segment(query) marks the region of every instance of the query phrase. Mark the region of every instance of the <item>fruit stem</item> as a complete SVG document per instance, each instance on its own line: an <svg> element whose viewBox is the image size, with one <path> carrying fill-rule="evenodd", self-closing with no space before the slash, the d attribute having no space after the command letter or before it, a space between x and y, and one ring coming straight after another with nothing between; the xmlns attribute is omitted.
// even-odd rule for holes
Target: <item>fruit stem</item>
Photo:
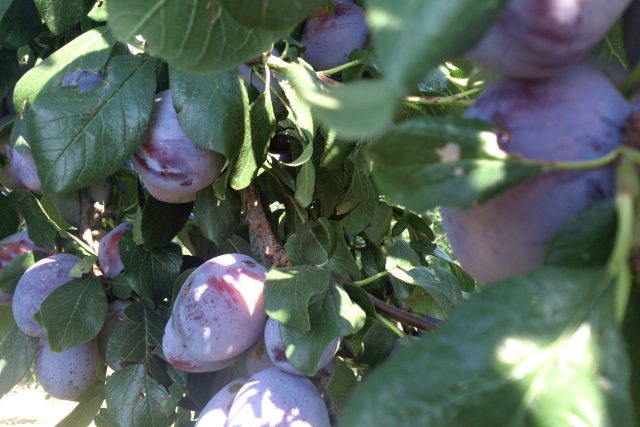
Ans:
<svg viewBox="0 0 640 427"><path fill-rule="evenodd" d="M482 91L482 88L473 88L457 94L446 96L409 96L405 98L405 102L409 103L425 105L435 105L458 104L470 105L474 100L468 98Z"/></svg>
<svg viewBox="0 0 640 427"><path fill-rule="evenodd" d="M530 165L537 165L542 166L545 172L559 170L580 170L598 168L606 165L614 161L622 152L622 148L618 147L601 157L595 159L576 161L545 161L521 158L513 158L522 163Z"/></svg>
<svg viewBox="0 0 640 427"><path fill-rule="evenodd" d="M345 70L362 64L363 63L359 60L354 60L327 70L318 71L317 74L330 75L336 74L341 72Z"/></svg>
<svg viewBox="0 0 640 427"><path fill-rule="evenodd" d="M376 274L367 278L357 281L352 282L353 285L359 286L363 286L372 283L381 278L385 277L389 274L387 271L383 271Z"/></svg>

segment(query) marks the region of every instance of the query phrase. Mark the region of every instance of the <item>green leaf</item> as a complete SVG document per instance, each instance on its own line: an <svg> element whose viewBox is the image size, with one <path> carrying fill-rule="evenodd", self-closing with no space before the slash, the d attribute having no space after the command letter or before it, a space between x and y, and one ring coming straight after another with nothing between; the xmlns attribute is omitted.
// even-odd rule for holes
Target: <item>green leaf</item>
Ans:
<svg viewBox="0 0 640 427"><path fill-rule="evenodd" d="M586 426L630 426L634 424L629 393L629 363L613 311L612 287L601 270L576 270L549 268L495 285L462 304L436 332L422 337L421 342L403 349L366 379L350 402L339 425L352 427L365 426L369 427L399 425L460 426L522 426L573 425L575 420Z"/></svg>
<svg viewBox="0 0 640 427"><path fill-rule="evenodd" d="M17 49L26 44L39 33L42 28L40 17L34 4L33 0L2 0L0 3L0 46L12 49Z"/></svg>
<svg viewBox="0 0 640 427"><path fill-rule="evenodd" d="M349 234L355 235L369 225L374 217L376 209L378 205L378 195L368 175L357 166L352 177L351 185L339 204L336 209L337 215L345 215L340 221L343 225ZM391 218L388 218L387 229Z"/></svg>
<svg viewBox="0 0 640 427"><path fill-rule="evenodd" d="M170 71L170 82L173 101L177 112L180 125L186 134L197 144L206 149L216 151L223 154L229 159L233 159L237 156L243 141L249 115L248 96L245 86L237 69L230 70L213 74L195 74L182 71L171 66Z"/></svg>
<svg viewBox="0 0 640 427"><path fill-rule="evenodd" d="M145 372L145 366L140 364L127 366L111 375L106 382L106 397L107 405L121 427L169 427L172 423L172 419L163 414L163 403L170 398L166 389L159 384Z"/></svg>
<svg viewBox="0 0 640 427"><path fill-rule="evenodd" d="M562 227L547 246L544 261L546 265L586 267L606 264L613 248L613 243L617 227L617 220L615 204L611 198L601 202L591 205Z"/></svg>
<svg viewBox="0 0 640 427"><path fill-rule="evenodd" d="M331 236L329 236L319 222L307 222L288 238L286 243L285 248L291 259L294 264L310 264L319 266L321 265L334 272L351 278L355 280L359 279L361 274L358 266L344 238L344 231L341 225L336 222L329 222L333 228L336 239L333 246Z"/></svg>
<svg viewBox="0 0 640 427"><path fill-rule="evenodd" d="M20 331L13 321L13 326L7 334L0 339L0 397L4 395L14 387L19 381L23 379L29 370L35 357L38 340L37 338L27 336Z"/></svg>
<svg viewBox="0 0 640 427"><path fill-rule="evenodd" d="M250 126L246 126L245 137L232 172L230 184L233 189L238 190L248 187L256 177L260 168L266 160L269 143L276 130L276 122L270 98L266 97L262 92L257 99L251 104L250 111Z"/></svg>
<svg viewBox="0 0 640 427"><path fill-rule="evenodd" d="M281 334L287 359L295 368L306 375L313 375L316 371L322 354L328 345L336 338L355 333L363 327L367 315L358 305L353 303L343 288L333 281L325 293L320 297L313 298L309 306L310 331L306 331L286 324L281 324Z"/></svg>
<svg viewBox="0 0 640 427"><path fill-rule="evenodd" d="M87 13L93 4L93 0L34 0L36 6L44 22L52 33L57 35L62 33L81 20Z"/></svg>
<svg viewBox="0 0 640 427"><path fill-rule="evenodd" d="M18 213L15 211L11 205L10 199L7 196L0 194L0 217L2 220L0 223L0 239L2 239L17 232L20 220Z"/></svg>
<svg viewBox="0 0 640 427"><path fill-rule="evenodd" d="M0 269L0 292L9 293L13 293L18 282L22 276L22 275L34 262L34 256L32 252L29 252L16 257L7 265L2 269Z"/></svg>
<svg viewBox="0 0 640 427"><path fill-rule="evenodd" d="M373 217L369 219L370 223L364 230L367 237L374 245L380 245L389 232L393 218L393 209L385 203L380 201L376 201L373 213Z"/></svg>
<svg viewBox="0 0 640 427"><path fill-rule="evenodd" d="M302 207L308 207L313 200L313 196L315 185L315 168L312 162L306 162L301 167L296 178L296 182L295 199L299 202Z"/></svg>
<svg viewBox="0 0 640 427"><path fill-rule="evenodd" d="M146 201L142 212L141 229L145 249L153 249L165 246L171 242L187 221L194 205L193 202L185 203L166 203L149 196Z"/></svg>
<svg viewBox="0 0 640 427"><path fill-rule="evenodd" d="M17 53L15 50L4 49L0 49L0 61L3 65L0 69L0 98L4 98L13 86L18 76L19 68Z"/></svg>
<svg viewBox="0 0 640 427"><path fill-rule="evenodd" d="M228 191L227 192L224 200L217 199L213 189L209 187L198 192L194 207L195 221L203 235L209 240L220 245L233 234L239 224L241 216L240 214L241 208L240 198L236 192Z"/></svg>
<svg viewBox="0 0 640 427"><path fill-rule="evenodd" d="M158 302L171 296L173 283L179 274L182 258L180 247L172 244L164 247L148 250L133 241L132 233L130 231L124 233L119 243L119 248L127 279L131 288L143 299L150 302Z"/></svg>
<svg viewBox="0 0 640 427"><path fill-rule="evenodd" d="M28 99L32 102L38 95L45 85L56 78L58 83L68 71L83 70L90 70L97 71L102 69L109 59L115 42L107 27L99 27L82 34L56 51L22 76L16 85L14 95L14 106L17 106L16 111L20 111L24 102Z"/></svg>
<svg viewBox="0 0 640 427"><path fill-rule="evenodd" d="M44 211L38 199L29 191L21 190L10 192L9 198L11 205L18 210L22 217L24 217L28 227L29 236L37 245L48 248L55 248L55 240L58 234L55 224L53 222Z"/></svg>
<svg viewBox="0 0 640 427"><path fill-rule="evenodd" d="M446 317L463 299L462 289L455 277L447 268L438 264L433 264L431 268L423 267L417 267L409 271L408 274L412 280L409 284L419 286L430 299L429 303L435 307L427 311L419 311L425 314L434 315L440 318Z"/></svg>
<svg viewBox="0 0 640 427"><path fill-rule="evenodd" d="M542 172L543 166L525 163L518 159L510 157L498 147L495 137L485 123L456 118L421 118L404 122L385 133L369 150L369 155L374 163L372 175L380 192L399 204L418 212L422 212L441 205L457 207L468 207L486 200L513 185Z"/></svg>
<svg viewBox="0 0 640 427"><path fill-rule="evenodd" d="M81 344L95 337L101 330L107 315L108 306L106 296L102 288L101 282L96 278L74 279L56 289L44 300L36 317L43 326L46 332L51 348L55 352L59 352Z"/></svg>
<svg viewBox="0 0 640 427"><path fill-rule="evenodd" d="M67 415L64 419L57 423L55 427L88 427L99 412L103 402L104 402L104 396L100 395L95 395L82 401L74 408L72 412Z"/></svg>
<svg viewBox="0 0 640 427"><path fill-rule="evenodd" d="M331 281L331 275L329 271L314 267L301 265L294 267L273 269L268 272L264 289L264 304L265 310L269 316L275 319L282 325L289 325L304 331L309 331L311 327L309 316L309 305L311 300L327 292Z"/></svg>
<svg viewBox="0 0 640 427"><path fill-rule="evenodd" d="M117 171L120 166L133 152L142 141L146 133L156 87L153 61L129 55L115 56L108 64L103 77L101 72L81 70L71 72L52 80L40 93L31 106L29 117L30 145L44 192L55 193L83 188ZM77 76L90 79L90 83L74 85L67 80Z"/></svg>
<svg viewBox="0 0 640 427"><path fill-rule="evenodd" d="M332 376L328 386L328 392L331 397L331 401L341 410L352 394L358 384L358 380L355 373L353 371L345 362L339 359L336 359L336 364L335 371Z"/></svg>
<svg viewBox="0 0 640 427"><path fill-rule="evenodd" d="M159 315L149 306L141 302L130 304L124 312L126 319L117 321L108 339L106 353L106 361L110 364L117 362L144 362L151 354L155 349L161 347L165 323Z"/></svg>
<svg viewBox="0 0 640 427"><path fill-rule="evenodd" d="M274 30L287 30L294 27L302 21L318 7L324 5L324 0L221 0L222 6L241 24L250 28L259 27Z"/></svg>
<svg viewBox="0 0 640 427"><path fill-rule="evenodd" d="M186 3L179 0L168 0L161 2L154 0L141 0L133 2L126 0L109 0L109 25L118 39L124 42L130 42L139 33L146 41L146 47L152 54L157 55L172 65L181 69L199 72L215 72L224 70L257 57L263 52L268 50L272 42L278 38L278 33L255 28L249 29L238 24L220 4L218 0L196 0Z"/></svg>

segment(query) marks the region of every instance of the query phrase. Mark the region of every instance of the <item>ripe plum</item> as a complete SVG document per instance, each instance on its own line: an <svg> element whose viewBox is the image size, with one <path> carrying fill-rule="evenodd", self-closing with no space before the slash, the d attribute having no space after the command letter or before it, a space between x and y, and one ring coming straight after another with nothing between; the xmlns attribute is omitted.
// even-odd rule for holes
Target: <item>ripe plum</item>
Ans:
<svg viewBox="0 0 640 427"><path fill-rule="evenodd" d="M122 272L124 268L120 255L119 248L119 243L124 232L132 228L133 222L127 221L120 224L103 236L99 243L98 252L98 261L105 278L112 279Z"/></svg>

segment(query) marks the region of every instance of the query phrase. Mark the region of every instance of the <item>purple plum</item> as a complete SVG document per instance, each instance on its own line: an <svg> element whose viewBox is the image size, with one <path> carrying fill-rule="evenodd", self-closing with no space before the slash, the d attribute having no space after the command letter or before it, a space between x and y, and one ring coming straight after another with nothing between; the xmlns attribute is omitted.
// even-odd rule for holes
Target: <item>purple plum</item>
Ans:
<svg viewBox="0 0 640 427"><path fill-rule="evenodd" d="M19 178L13 160L13 155L14 149L10 144L6 143L0 145L0 184L11 190L25 189L26 187Z"/></svg>
<svg viewBox="0 0 640 427"><path fill-rule="evenodd" d="M133 225L129 220L120 224L103 236L99 243L98 252L98 261L105 278L110 279L114 278L124 270L124 266L120 257L119 247L119 243L124 232L131 229Z"/></svg>
<svg viewBox="0 0 640 427"><path fill-rule="evenodd" d="M27 269L18 282L14 294L12 307L15 320L18 327L24 334L35 337L40 337L46 334L43 328L33 317L39 310L42 302L56 289L73 279L68 275L79 258L69 254L55 254L37 262Z"/></svg>
<svg viewBox="0 0 640 427"><path fill-rule="evenodd" d="M268 369L260 372L251 377L248 381L238 392L229 411L226 427L266 426L273 427L330 427L330 422L327 409L319 392L308 378L300 376L287 374L277 369Z"/></svg>
<svg viewBox="0 0 640 427"><path fill-rule="evenodd" d="M41 182L37 174L36 166L31 151L21 151L14 148L12 152L11 166L20 182L29 190L39 193L41 192Z"/></svg>
<svg viewBox="0 0 640 427"><path fill-rule="evenodd" d="M12 262L17 257L34 250L37 248L35 244L28 236L28 232L24 231L6 237L0 241L0 272ZM0 292L0 306L10 306L13 299L13 294L10 293Z"/></svg>
<svg viewBox="0 0 640 427"><path fill-rule="evenodd" d="M46 392L57 399L72 400L76 399L96 381L96 375L94 345L92 341L87 342L60 352L52 352L46 337L41 337L38 344L35 360L35 373L36 377Z"/></svg>
<svg viewBox="0 0 640 427"><path fill-rule="evenodd" d="M183 203L195 200L196 192L212 184L217 177L224 163L224 157L218 153L201 148L192 141L188 137L180 127L175 109L172 102L171 92L167 90L159 93L156 98L149 126L149 134L145 141L134 153L132 158L133 164L150 194L158 200L170 203Z"/></svg>
<svg viewBox="0 0 640 427"><path fill-rule="evenodd" d="M315 70L325 70L333 68L348 62L350 53L355 49L361 49L366 47L368 40L369 33L364 10L352 0L334 0L335 9L333 14L327 6L322 8L306 20L301 35L301 42L307 47L302 56Z"/></svg>
<svg viewBox="0 0 640 427"><path fill-rule="evenodd" d="M280 325L274 318L268 318L264 332L264 340L268 355L272 363L278 368L287 373L297 375L304 375L291 365L285 353L285 347L282 341ZM340 345L341 340L339 338L334 340L326 347L316 368L316 372L329 364L335 355Z"/></svg>
<svg viewBox="0 0 640 427"><path fill-rule="evenodd" d="M467 112L465 117L485 120L497 126L497 140L501 149L513 156L549 161L581 161L601 157L617 147L621 142L624 123L631 112L631 107L610 82L596 69L586 66L576 66L550 79L532 80L501 80L487 89ZM463 268L480 280L489 283L534 270L541 264L546 246L562 225L590 204L611 196L614 192L614 172L612 166L582 171L556 171L530 179L511 188L479 206L468 209L442 208L442 214L444 227L456 256Z"/></svg>
<svg viewBox="0 0 640 427"><path fill-rule="evenodd" d="M225 426L228 419L229 411L238 392L248 380L245 378L239 378L231 381L221 389L209 400L207 404L202 410L199 415L196 423L194 427L202 427Z"/></svg>
<svg viewBox="0 0 640 427"><path fill-rule="evenodd" d="M580 61L597 43L620 16L629 4L631 0L510 0L498 17L494 24L477 45L466 56L473 61L507 77L532 78L540 78L552 76L561 70Z"/></svg>
<svg viewBox="0 0 640 427"><path fill-rule="evenodd" d="M241 353L257 342L263 332L266 316L263 305L263 288L267 270L252 258L241 254L227 254L210 259L191 273L181 288L175 302L172 315L174 327L189 354L200 360L212 362L233 358Z"/></svg>
<svg viewBox="0 0 640 427"><path fill-rule="evenodd" d="M209 362L198 359L189 353L183 343L179 335L175 332L170 318L166 325L163 340L163 353L167 362L175 368L185 372L199 373L206 372L214 372L225 368L234 362L236 358L225 359L220 361Z"/></svg>

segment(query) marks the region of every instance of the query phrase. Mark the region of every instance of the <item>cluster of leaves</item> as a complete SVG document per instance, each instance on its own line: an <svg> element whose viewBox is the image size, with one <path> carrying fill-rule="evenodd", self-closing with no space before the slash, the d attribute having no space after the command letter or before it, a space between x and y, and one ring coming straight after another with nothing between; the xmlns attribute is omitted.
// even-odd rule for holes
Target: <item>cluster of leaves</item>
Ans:
<svg viewBox="0 0 640 427"><path fill-rule="evenodd" d="M221 253L244 253L261 259L250 225L242 220L244 190L257 187L271 230L283 244L291 265L271 268L265 288L265 310L281 323L289 361L302 372L312 372L325 346L337 336L345 337L328 393L339 406L350 396L362 375L381 364L356 394L340 420L343 426L525 424L576 417L591 425L632 425L630 380L640 369L630 364L619 323L631 293L624 290L624 252L616 269L607 264L616 232L616 208L610 203L595 206L561 232L548 251L545 269L477 293L477 284L438 247L428 211L443 205L467 208L545 170L543 166L496 153L485 124L456 117L476 92L469 63L444 61L465 52L484 32L505 2L461 0L430 2L369 0L371 38L376 53L354 50L350 67L333 76L314 70L299 58L300 50L290 31L324 0L199 0L191 2L140 0L0 0L0 97L17 82L12 101L19 113L0 118L0 135L18 149L31 149L42 184L43 196L20 190L0 194L0 238L26 225L30 236L42 248L79 253L83 258L74 272L78 278L48 297L39 316L56 351L93 339L105 323L107 303L116 299L135 300L113 330L104 359L124 366L82 397L76 410L59 425L83 425L95 418L96 426L148 426L189 425L191 411L198 411L215 390L239 373L233 366L216 374L184 374L162 360L161 343L172 300L190 267L188 254L203 261ZM197 145L223 154L228 161L220 177L192 203L173 205L146 196L127 160L145 137L155 93L170 87L181 127ZM96 228L106 231L126 219L134 220L133 232L124 235L120 248L125 271L110 282L92 275L96 250L62 219L51 199L53 194L81 189L108 177L116 189L111 211ZM25 376L35 356L36 341L21 334L4 308L0 313L0 396ZM397 323L393 309L423 321L447 320L438 331L415 342L397 337L419 335L415 326ZM0 291L11 292L34 256L17 258L0 276ZM250 61L256 76L278 83L261 92L246 84L236 66ZM627 314L629 352L638 359L635 310ZM283 159L268 151L275 141L285 142L292 159ZM96 87L87 91L79 75L100 79ZM620 57L617 43L609 43L603 56ZM24 60L35 67L17 81ZM265 54L275 46L283 53L279 58ZM382 364L399 345L399 355Z"/></svg>

